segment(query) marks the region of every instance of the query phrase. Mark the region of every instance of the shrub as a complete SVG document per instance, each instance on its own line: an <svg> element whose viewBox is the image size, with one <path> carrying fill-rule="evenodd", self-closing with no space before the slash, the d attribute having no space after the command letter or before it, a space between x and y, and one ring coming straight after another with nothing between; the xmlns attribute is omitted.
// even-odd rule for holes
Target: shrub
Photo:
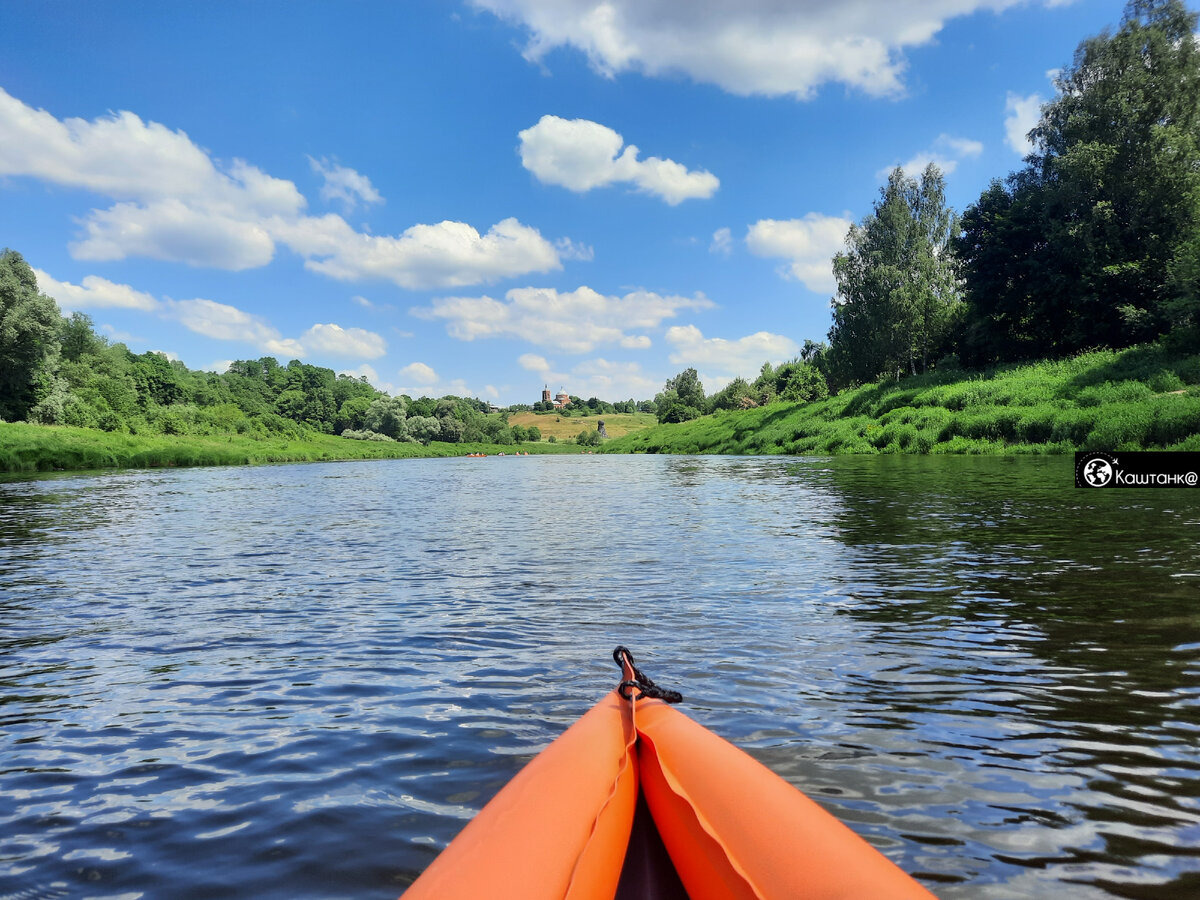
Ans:
<svg viewBox="0 0 1200 900"><path fill-rule="evenodd" d="M1092 428L1094 416L1081 410L1064 410L1055 419L1050 438L1051 442L1065 442L1075 447L1080 447L1087 437Z"/></svg>
<svg viewBox="0 0 1200 900"><path fill-rule="evenodd" d="M1200 384L1200 356L1193 356L1176 365L1175 370L1183 382L1190 385Z"/></svg>
<svg viewBox="0 0 1200 900"><path fill-rule="evenodd" d="M355 440L385 442L396 442L394 438L378 432L367 430L354 430L348 429L341 432L341 437Z"/></svg>
<svg viewBox="0 0 1200 900"><path fill-rule="evenodd" d="M1035 407L1021 415L1016 424L1016 436L1019 441L1030 443L1042 443L1050 441L1054 431L1057 409L1043 407Z"/></svg>
<svg viewBox="0 0 1200 900"><path fill-rule="evenodd" d="M1185 386L1183 381L1178 374L1172 371L1162 371L1151 377L1148 381L1148 385L1150 389L1157 393L1170 393L1176 391L1183 390Z"/></svg>
<svg viewBox="0 0 1200 900"><path fill-rule="evenodd" d="M1200 434L1200 399L1191 397L1165 398L1171 402L1160 403L1157 407L1146 438L1148 444L1166 447L1196 434Z"/></svg>
<svg viewBox="0 0 1200 900"><path fill-rule="evenodd" d="M1126 405L1111 410L1107 410L1103 418L1096 423L1084 442L1084 449L1108 450L1139 449L1144 445L1151 428L1152 412L1143 406Z"/></svg>
<svg viewBox="0 0 1200 900"><path fill-rule="evenodd" d="M1137 381L1126 380L1119 382L1105 382L1104 384L1085 388L1080 391L1076 399L1079 406L1087 408L1116 403L1131 403L1147 399L1153 395L1154 391L1147 385Z"/></svg>
<svg viewBox="0 0 1200 900"><path fill-rule="evenodd" d="M828 386L823 375L816 367L806 363L797 365L787 374L786 379L779 392L780 399L792 402L807 402L824 399L829 396Z"/></svg>

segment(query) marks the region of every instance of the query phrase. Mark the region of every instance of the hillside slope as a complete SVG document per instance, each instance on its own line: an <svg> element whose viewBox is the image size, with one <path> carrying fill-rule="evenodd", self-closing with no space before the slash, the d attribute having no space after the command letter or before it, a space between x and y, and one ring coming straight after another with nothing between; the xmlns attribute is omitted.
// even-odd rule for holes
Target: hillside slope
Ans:
<svg viewBox="0 0 1200 900"><path fill-rule="evenodd" d="M1200 355L1171 354L1156 345L1120 351L1096 351L1065 360L1004 367L982 372L941 372L858 387L823 401L797 404L779 403L757 409L719 413L685 423L659 426L606 443L604 453L818 454L875 453L1068 453L1080 449L1153 449L1200 450Z"/></svg>

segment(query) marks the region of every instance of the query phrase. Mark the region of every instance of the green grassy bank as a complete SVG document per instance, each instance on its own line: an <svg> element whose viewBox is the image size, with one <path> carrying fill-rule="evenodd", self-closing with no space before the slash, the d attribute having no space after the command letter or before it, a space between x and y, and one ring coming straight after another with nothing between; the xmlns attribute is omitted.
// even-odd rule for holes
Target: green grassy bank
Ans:
<svg viewBox="0 0 1200 900"><path fill-rule="evenodd" d="M572 444L529 443L516 446L434 443L427 445L353 440L316 433L298 440L281 436L257 439L241 435L185 436L134 435L74 427L0 423L0 472L12 473L63 470L79 470L118 467L161 467L207 465L240 465L277 462L462 456L469 453L577 453L583 449Z"/></svg>
<svg viewBox="0 0 1200 900"><path fill-rule="evenodd" d="M823 401L799 404L779 403L753 410L722 412L681 424L657 426L607 443L603 452L760 454L984 453L1068 453L1080 449L1151 449L1200 450L1200 355L1173 354L1155 345L1120 351L1097 351L1066 360L1003 367L980 372L941 372L858 387Z"/></svg>

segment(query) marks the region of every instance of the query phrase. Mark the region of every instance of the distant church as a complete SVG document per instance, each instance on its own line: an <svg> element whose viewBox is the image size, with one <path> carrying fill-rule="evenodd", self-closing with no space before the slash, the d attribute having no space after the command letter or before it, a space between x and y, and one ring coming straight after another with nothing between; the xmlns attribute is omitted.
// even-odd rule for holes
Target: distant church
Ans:
<svg viewBox="0 0 1200 900"><path fill-rule="evenodd" d="M568 406L570 402L569 396L560 387L560 391L553 399L553 406L558 409ZM551 395L547 384L544 388L542 394L542 402L547 403L551 402Z"/></svg>

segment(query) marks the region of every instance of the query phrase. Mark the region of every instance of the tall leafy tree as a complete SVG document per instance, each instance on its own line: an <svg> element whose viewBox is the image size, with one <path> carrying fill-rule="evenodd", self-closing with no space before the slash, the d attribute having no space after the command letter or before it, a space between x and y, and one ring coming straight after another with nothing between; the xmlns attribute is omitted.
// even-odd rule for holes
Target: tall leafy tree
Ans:
<svg viewBox="0 0 1200 900"><path fill-rule="evenodd" d="M960 301L956 259L950 247L959 227L957 217L945 204L943 174L931 163L918 179L910 178L898 167L891 173L871 214L847 233L846 249L834 258L834 272L839 290L833 304L833 326L830 332L830 365L841 381L870 381L882 374L924 371L947 339Z"/></svg>
<svg viewBox="0 0 1200 900"><path fill-rule="evenodd" d="M0 255L0 418L11 421L23 419L44 396L58 387L57 370L60 354L59 332L61 325L61 316L54 300L38 291L35 274L21 255L15 251L5 250Z"/></svg>
<svg viewBox="0 0 1200 900"><path fill-rule="evenodd" d="M664 391L675 391L679 401L688 406L703 409L705 405L705 393L696 368L687 368L665 383Z"/></svg>
<svg viewBox="0 0 1200 900"><path fill-rule="evenodd" d="M1133 0L1127 7L1119 30L1084 40L1056 82L1058 91L1031 134L1036 146L1025 167L1002 186L994 183L964 217L964 240L960 246L969 301L967 344L976 356L997 359L1072 352L1096 345L1119 347L1150 339L1181 325L1195 325L1197 309L1194 297L1196 233L1200 225L1200 48L1195 37L1198 17L1177 0Z"/></svg>
<svg viewBox="0 0 1200 900"><path fill-rule="evenodd" d="M663 390L655 397L656 413L659 422L681 422L697 418L705 413L709 405L704 390L703 385L695 368L688 368L666 381Z"/></svg>

